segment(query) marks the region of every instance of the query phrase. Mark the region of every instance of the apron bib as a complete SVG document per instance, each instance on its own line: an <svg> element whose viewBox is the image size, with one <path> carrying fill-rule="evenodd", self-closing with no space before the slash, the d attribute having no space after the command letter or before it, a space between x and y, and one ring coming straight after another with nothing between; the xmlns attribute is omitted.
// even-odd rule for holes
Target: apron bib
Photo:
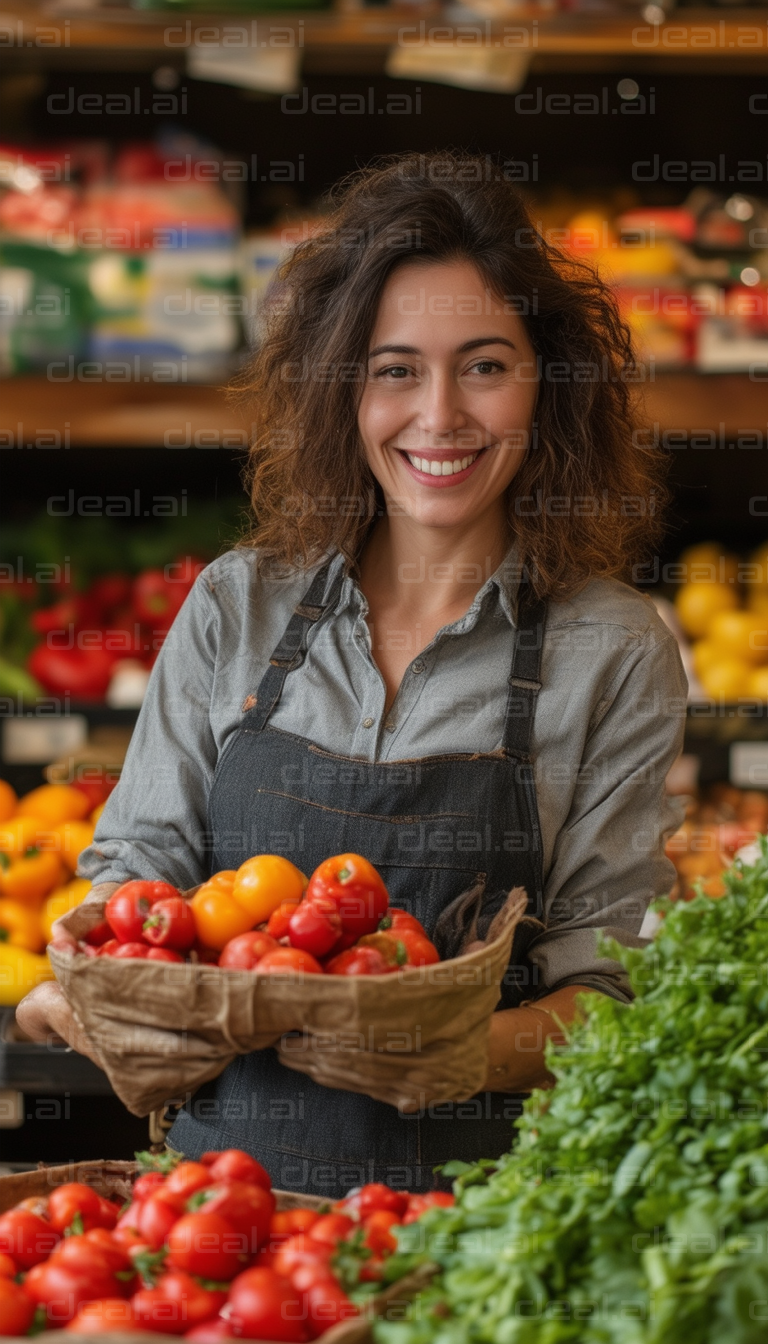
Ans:
<svg viewBox="0 0 768 1344"><path fill-rule="evenodd" d="M537 602L516 630L501 747L490 753L453 753L384 762L348 757L269 724L287 675L303 663L311 626L338 602L343 576L341 570L324 600L329 563L320 568L293 614L254 695L248 696L240 726L227 742L216 769L209 800L209 828L213 843L212 871L236 868L255 853L283 854L309 875L324 858L343 852L360 852L376 866L388 887L391 904L413 912L431 934L442 910L480 878L493 910L501 893L520 884L529 894L527 914L541 918L543 889L540 829L529 746L538 689L546 604ZM357 1093L327 1088L280 1064L274 1048L240 1056L216 1079L200 1088L178 1115L169 1136L169 1144L192 1158L211 1148L242 1147L264 1164L276 1187L340 1199L349 1188L373 1180L418 1192L447 1184L435 1178L433 1167L452 1158L473 1161L507 1152L513 1137L511 1121L520 1114L523 1097L484 1092L463 1103L443 1103L406 1117L390 1106ZM517 930L499 1009L536 996L538 988L525 951L537 930L523 926Z"/></svg>

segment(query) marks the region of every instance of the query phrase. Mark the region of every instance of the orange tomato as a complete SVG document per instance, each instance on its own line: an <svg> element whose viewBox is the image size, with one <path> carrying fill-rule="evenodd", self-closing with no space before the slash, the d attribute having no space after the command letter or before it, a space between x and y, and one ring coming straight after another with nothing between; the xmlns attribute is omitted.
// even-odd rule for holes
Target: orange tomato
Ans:
<svg viewBox="0 0 768 1344"><path fill-rule="evenodd" d="M0 890L6 899L28 906L38 907L46 895L60 883L62 876L62 866L58 855L50 852L30 851L12 860L7 867L0 868Z"/></svg>
<svg viewBox="0 0 768 1344"><path fill-rule="evenodd" d="M4 822L14 815L17 805L17 795L9 783L4 780L0 780L0 822Z"/></svg>
<svg viewBox="0 0 768 1344"><path fill-rule="evenodd" d="M43 851L56 854L71 873L75 872L79 855L83 850L89 846L93 838L94 827L87 821L67 821L40 832L37 847Z"/></svg>
<svg viewBox="0 0 768 1344"><path fill-rule="evenodd" d="M0 899L0 940L10 946L23 948L31 952L41 952L44 946L44 938L39 915L33 910L12 900Z"/></svg>
<svg viewBox="0 0 768 1344"><path fill-rule="evenodd" d="M201 886L190 902L194 917L198 940L206 947L220 951L230 939L251 929L255 921L231 896L231 885L235 874L219 873Z"/></svg>
<svg viewBox="0 0 768 1344"><path fill-rule="evenodd" d="M37 818L29 816L15 816L0 825L0 852L12 857L20 855L30 848L34 847L39 833L42 828L41 823Z"/></svg>
<svg viewBox="0 0 768 1344"><path fill-rule="evenodd" d="M232 889L232 897L251 916L252 924L257 924L269 919L270 915L285 901L299 901L309 882L302 872L286 858L274 855L259 855L247 860L237 871Z"/></svg>
<svg viewBox="0 0 768 1344"><path fill-rule="evenodd" d="M50 827L66 821L81 820L87 815L90 809L90 802L84 793L67 785L59 784L49 784L38 787L22 797L18 803L17 816L34 816Z"/></svg>

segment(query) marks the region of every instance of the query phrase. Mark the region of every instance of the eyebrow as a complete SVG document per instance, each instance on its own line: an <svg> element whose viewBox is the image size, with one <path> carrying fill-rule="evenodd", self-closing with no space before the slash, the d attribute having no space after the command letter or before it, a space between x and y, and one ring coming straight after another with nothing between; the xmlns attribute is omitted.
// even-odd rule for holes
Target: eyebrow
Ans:
<svg viewBox="0 0 768 1344"><path fill-rule="evenodd" d="M514 350L518 348L509 340L499 336L488 336L474 339L466 342L457 348L456 353L464 353L482 346L497 344L505 345ZM369 360L384 353L407 354L413 355L421 353L417 347L405 345L397 345L392 344L378 346L369 353Z"/></svg>

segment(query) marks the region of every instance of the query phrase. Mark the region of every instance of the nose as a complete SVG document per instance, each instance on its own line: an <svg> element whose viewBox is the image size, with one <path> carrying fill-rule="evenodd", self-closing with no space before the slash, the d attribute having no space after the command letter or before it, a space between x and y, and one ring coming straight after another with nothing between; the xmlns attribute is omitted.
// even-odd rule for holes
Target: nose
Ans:
<svg viewBox="0 0 768 1344"><path fill-rule="evenodd" d="M461 405L461 391L456 381L448 371L440 370L431 372L429 377L425 379L420 390L419 423L422 430L437 438L447 436L466 426L467 420Z"/></svg>

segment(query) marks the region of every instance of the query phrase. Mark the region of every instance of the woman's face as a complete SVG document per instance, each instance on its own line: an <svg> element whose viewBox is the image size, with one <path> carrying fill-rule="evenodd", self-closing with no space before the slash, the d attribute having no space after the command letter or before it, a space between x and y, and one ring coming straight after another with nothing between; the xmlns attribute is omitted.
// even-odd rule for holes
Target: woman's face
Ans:
<svg viewBox="0 0 768 1344"><path fill-rule="evenodd" d="M369 348L368 373L358 411L358 424L367 460L389 503L424 526L447 527L473 522L499 501L521 466L528 445L537 389L535 354L521 317L505 310L504 300L490 291L472 262L458 260L444 263L404 263L390 276L381 298Z"/></svg>

